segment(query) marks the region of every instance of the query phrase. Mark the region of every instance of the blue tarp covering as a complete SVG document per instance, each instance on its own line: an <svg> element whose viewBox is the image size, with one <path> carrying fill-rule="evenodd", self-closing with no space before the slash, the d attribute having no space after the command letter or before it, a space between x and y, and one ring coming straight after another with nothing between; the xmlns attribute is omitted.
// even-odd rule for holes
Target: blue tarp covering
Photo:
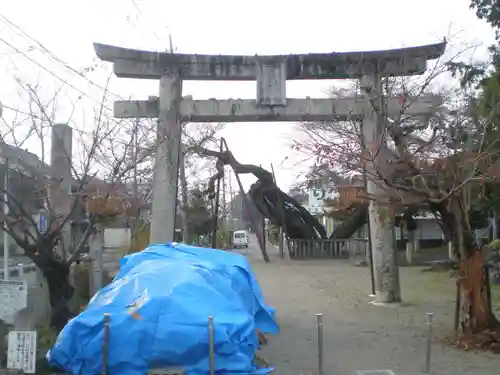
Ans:
<svg viewBox="0 0 500 375"><path fill-rule="evenodd" d="M208 316L214 316L215 360L215 371L222 374L265 374L271 369L257 369L252 363L258 344L255 328L268 333L277 333L279 328L274 318L274 310L264 304L262 292L246 258L238 254L216 250L174 243L150 246L141 252L133 254L122 259L119 273L111 283L94 296L85 310L67 324L60 334L54 346L47 354L48 363L74 375L100 374L104 332L104 314L108 312L111 316L108 362L108 375L144 375L148 368L183 367L188 375L208 375Z"/></svg>

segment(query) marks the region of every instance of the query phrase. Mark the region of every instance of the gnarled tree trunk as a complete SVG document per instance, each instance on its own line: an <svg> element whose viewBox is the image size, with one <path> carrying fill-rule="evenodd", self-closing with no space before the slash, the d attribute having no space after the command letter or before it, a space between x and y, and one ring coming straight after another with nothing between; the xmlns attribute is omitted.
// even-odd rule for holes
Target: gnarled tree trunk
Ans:
<svg viewBox="0 0 500 375"><path fill-rule="evenodd" d="M30 258L41 271L47 283L49 292L49 301L51 309L51 320L50 325L58 330L62 330L69 320L75 316L70 307L70 302L74 294L74 289L70 281L70 268L72 263L78 260L82 250L93 230L95 222L90 222L77 247L71 252L71 256L67 259L63 257L55 250L58 243L61 239L61 226L57 223L43 233L39 233L36 238L31 236L34 243L30 243L26 234L23 239L18 233L23 233L23 232L11 230L9 234L13 237L17 244L23 249L26 256Z"/></svg>
<svg viewBox="0 0 500 375"><path fill-rule="evenodd" d="M458 280L457 281L460 288L461 300L461 324L462 332L467 335L484 332L490 330L496 330L498 327L498 322L491 309L490 303L487 296L487 286L484 271L485 253L480 249L476 249L468 258L461 260L460 264Z"/></svg>
<svg viewBox="0 0 500 375"><path fill-rule="evenodd" d="M334 230L330 236L331 239L347 239L353 236L355 232L365 225L368 221L368 204L364 203L352 205L353 210L345 220Z"/></svg>
<svg viewBox="0 0 500 375"><path fill-rule="evenodd" d="M69 303L74 293L74 289L70 283L70 264L63 259L58 257L52 248L38 248L32 258L34 262L39 268L47 282L49 293L49 301L51 309L51 326L60 331L74 315L69 308Z"/></svg>
<svg viewBox="0 0 500 375"><path fill-rule="evenodd" d="M490 330L495 330L499 328L499 323L491 310L490 301L488 300L487 285L488 280L486 280L484 271L485 259L485 251L476 243L474 234L468 219L468 214L461 204L460 200L455 198L451 198L447 209L442 205L439 210L440 211L445 230L447 231L460 262L459 272L457 281L459 288L461 299L461 315L460 319L462 332L466 335L476 334Z"/></svg>

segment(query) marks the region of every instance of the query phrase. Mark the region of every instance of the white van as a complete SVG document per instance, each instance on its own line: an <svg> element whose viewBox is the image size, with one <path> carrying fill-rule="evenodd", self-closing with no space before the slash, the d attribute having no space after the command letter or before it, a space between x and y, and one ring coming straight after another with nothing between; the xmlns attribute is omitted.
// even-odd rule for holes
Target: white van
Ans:
<svg viewBox="0 0 500 375"><path fill-rule="evenodd" d="M233 247L236 248L248 248L249 242L249 235L247 231L243 230L238 230L233 233Z"/></svg>

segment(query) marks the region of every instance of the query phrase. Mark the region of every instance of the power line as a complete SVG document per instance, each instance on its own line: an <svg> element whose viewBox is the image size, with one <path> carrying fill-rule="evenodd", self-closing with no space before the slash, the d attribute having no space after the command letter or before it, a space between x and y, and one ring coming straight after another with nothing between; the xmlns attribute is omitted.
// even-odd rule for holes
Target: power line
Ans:
<svg viewBox="0 0 500 375"><path fill-rule="evenodd" d="M141 10L137 4L135 0L131 0L132 3L135 8L140 16L144 18L145 18ZM158 35L154 29L153 27L152 29L153 35L157 38L160 43L162 42L161 38Z"/></svg>
<svg viewBox="0 0 500 375"><path fill-rule="evenodd" d="M91 80L84 74L71 66L66 62L52 52L39 41L30 35L19 26L10 20L0 12L0 17L6 25L12 27L17 30L27 39L33 42L45 53L65 68L83 78L92 85L122 100L126 100L121 96L110 91L105 87ZM7 45L17 53L21 55L51 75L83 96L88 98L112 112L112 109L105 105L102 100L96 99L68 82L68 80L61 77L35 60L19 49L4 39L0 38L0 41ZM32 114L26 113L4 105L4 107L18 113L30 116L35 116ZM134 0L131 0L134 6L140 15L144 17L143 13ZM169 35L170 49L170 53L174 52L171 34ZM153 29L153 32L159 41L162 41ZM116 123L119 123L115 119L111 119ZM31 46L28 51L32 50Z"/></svg>
<svg viewBox="0 0 500 375"><path fill-rule="evenodd" d="M3 108L10 110L19 114L34 118L38 120L44 120L39 116L35 114L20 110L10 106L2 103ZM82 135L93 136L91 137L95 136L95 134L91 132L76 128L72 128L75 132L79 133ZM124 145L128 145L130 143L125 141L114 139L114 142ZM140 125L139 128L144 128L144 125Z"/></svg>
<svg viewBox="0 0 500 375"><path fill-rule="evenodd" d="M101 101L89 95L68 82L64 79L32 58L7 41L0 37L0 42L2 42L17 52L22 55L30 61L51 75L55 78L59 80L64 84L68 86L76 91L83 96L88 98L92 100L107 109L112 112L113 110L107 106Z"/></svg>
<svg viewBox="0 0 500 375"><path fill-rule="evenodd" d="M125 100L124 98L110 91L101 85L96 83L90 79L81 72L77 70L60 58L47 48L39 41L31 36L26 32L22 28L11 21L5 16L0 12L0 19L9 26L14 28L23 34L24 37L35 43L47 54L54 60L59 63L67 69L78 75L86 80L92 85L103 90L120 99ZM2 42L6 43L3 39Z"/></svg>
<svg viewBox="0 0 500 375"><path fill-rule="evenodd" d="M43 118L35 114L23 111L20 110L2 103L2 106L7 109L17 113L20 114L43 121ZM73 130L74 131L80 133L81 135L85 135L89 136L94 137L97 135L91 132L76 128L72 128ZM128 142L123 141L115 139L114 138L114 142L124 145L128 145ZM115 120L115 124L118 124L118 121Z"/></svg>

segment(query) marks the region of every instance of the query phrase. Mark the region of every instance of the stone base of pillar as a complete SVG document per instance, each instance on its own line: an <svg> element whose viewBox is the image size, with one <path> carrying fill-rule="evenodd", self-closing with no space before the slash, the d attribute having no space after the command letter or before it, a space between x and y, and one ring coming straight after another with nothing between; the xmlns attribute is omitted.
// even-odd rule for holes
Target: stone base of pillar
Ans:
<svg viewBox="0 0 500 375"><path fill-rule="evenodd" d="M376 297L375 300L369 302L369 304L374 306L381 307L397 307L402 305L403 303L402 301L394 302L386 302L378 301Z"/></svg>

